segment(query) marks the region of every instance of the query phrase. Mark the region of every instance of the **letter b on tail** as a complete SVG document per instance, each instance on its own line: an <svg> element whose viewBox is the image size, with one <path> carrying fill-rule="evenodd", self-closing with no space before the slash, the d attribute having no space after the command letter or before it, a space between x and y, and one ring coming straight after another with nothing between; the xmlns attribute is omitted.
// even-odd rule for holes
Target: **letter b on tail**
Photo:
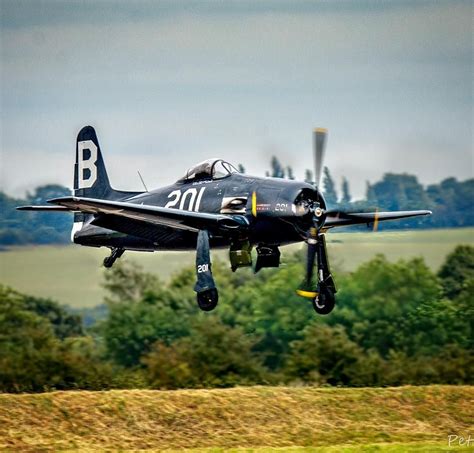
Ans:
<svg viewBox="0 0 474 453"><path fill-rule="evenodd" d="M96 164L98 156L98 148L92 140L86 140L77 142L78 162L78 173L77 188L80 189L91 188L97 180L97 166Z"/></svg>
<svg viewBox="0 0 474 453"><path fill-rule="evenodd" d="M95 130L90 126L86 126L79 132L76 143L76 158L74 176L74 195L93 198L109 198L113 191L110 185L97 137Z"/></svg>

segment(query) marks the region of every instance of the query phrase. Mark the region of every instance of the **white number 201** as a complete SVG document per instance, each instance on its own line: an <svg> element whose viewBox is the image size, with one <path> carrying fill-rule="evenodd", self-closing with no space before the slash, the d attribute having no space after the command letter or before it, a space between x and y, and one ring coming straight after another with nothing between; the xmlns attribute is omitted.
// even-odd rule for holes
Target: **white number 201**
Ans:
<svg viewBox="0 0 474 453"><path fill-rule="evenodd" d="M199 191L195 188L189 188L183 193L179 190L175 190L171 192L168 196L168 198L172 198L165 206L165 208L170 208L174 207L179 204L179 209L186 209L185 206L187 203L187 211L193 211L198 212L200 207L201 200L205 187L201 187Z"/></svg>
<svg viewBox="0 0 474 453"><path fill-rule="evenodd" d="M205 263L207 264L202 264L197 266L197 272L200 273L208 272L209 270L209 264Z"/></svg>

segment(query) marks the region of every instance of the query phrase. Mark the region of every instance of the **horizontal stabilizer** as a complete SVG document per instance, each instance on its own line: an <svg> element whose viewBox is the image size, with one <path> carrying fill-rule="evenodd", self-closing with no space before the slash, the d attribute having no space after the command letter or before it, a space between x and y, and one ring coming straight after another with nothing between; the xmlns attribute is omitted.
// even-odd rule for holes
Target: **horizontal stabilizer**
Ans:
<svg viewBox="0 0 474 453"><path fill-rule="evenodd" d="M43 206L37 205L39 206L21 206L16 208L17 210L28 211L47 211L66 212L70 212L71 210L70 208L63 206L53 206L49 205Z"/></svg>

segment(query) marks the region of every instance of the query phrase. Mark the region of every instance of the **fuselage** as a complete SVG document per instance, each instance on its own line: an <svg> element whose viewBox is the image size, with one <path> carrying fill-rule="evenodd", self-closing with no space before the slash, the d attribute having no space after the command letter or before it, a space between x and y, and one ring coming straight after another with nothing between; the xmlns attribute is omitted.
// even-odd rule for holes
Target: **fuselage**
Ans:
<svg viewBox="0 0 474 453"><path fill-rule="evenodd" d="M245 238L240 232L238 237L231 234L210 234L211 247L227 247L233 242L246 240L253 244L282 245L302 241L311 223L311 217L302 206L301 200L315 202L325 209L324 198L312 185L302 182L278 178L268 178L254 177L238 173L233 173L218 179L206 178L189 181L179 181L169 186L120 199L132 203L199 212L218 214L243 215L248 219L249 227ZM98 217L86 216L83 220L82 228L73 235L73 241L81 245L115 247L133 250L188 250L195 249L197 236L195 232L152 224L137 231L136 226L114 216L102 215Z"/></svg>

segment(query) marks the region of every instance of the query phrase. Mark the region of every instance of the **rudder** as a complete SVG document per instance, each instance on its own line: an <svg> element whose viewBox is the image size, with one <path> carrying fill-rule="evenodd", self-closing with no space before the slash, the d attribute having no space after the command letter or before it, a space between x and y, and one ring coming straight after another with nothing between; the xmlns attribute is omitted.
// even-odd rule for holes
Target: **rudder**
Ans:
<svg viewBox="0 0 474 453"><path fill-rule="evenodd" d="M74 173L74 195L83 197L105 199L109 198L114 191L111 187L95 130L90 126L86 126L78 133L76 144L76 159Z"/></svg>

